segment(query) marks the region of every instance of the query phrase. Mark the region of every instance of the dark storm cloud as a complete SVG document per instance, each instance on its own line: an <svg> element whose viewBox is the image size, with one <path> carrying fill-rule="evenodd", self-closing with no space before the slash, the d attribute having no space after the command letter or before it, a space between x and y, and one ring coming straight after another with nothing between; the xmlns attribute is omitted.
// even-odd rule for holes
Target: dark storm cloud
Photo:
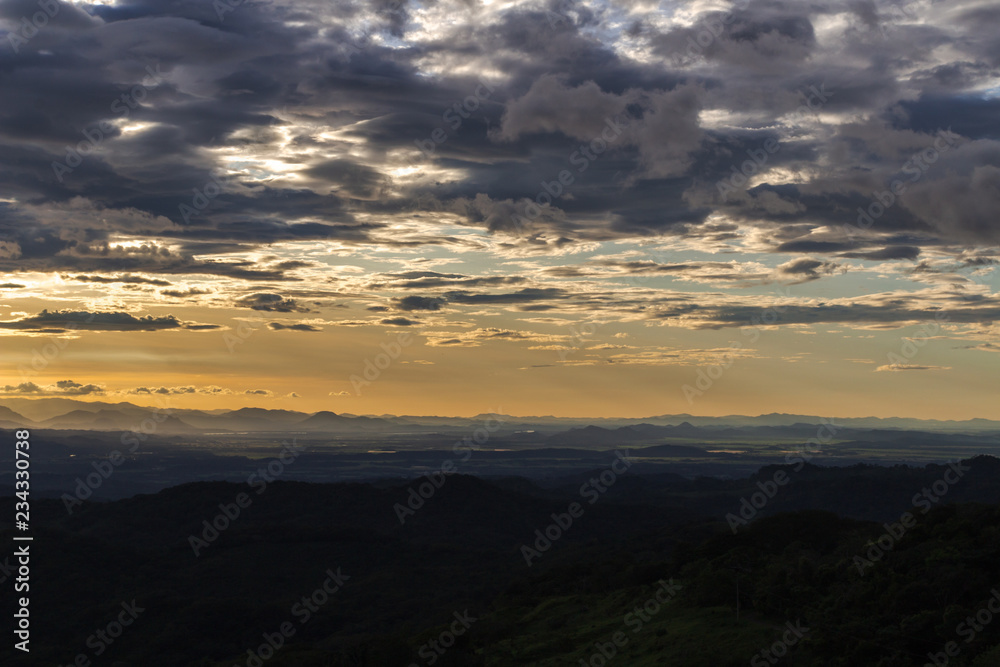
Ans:
<svg viewBox="0 0 1000 667"><path fill-rule="evenodd" d="M291 240L405 247L462 242L442 233L397 239L382 216L452 213L465 225L521 238L500 243L544 252L586 241L667 235L700 237L713 212L743 224L799 229L796 235L771 234L776 252L828 254L865 259L915 259L927 245L1000 242L995 213L1000 203L1000 123L993 71L1000 65L1000 45L994 34L997 9L888 6L866 0L843 3L736 2L730 12L706 11L670 29L630 4L629 48L623 48L611 10L554 4L555 15L536 8L454 5L448 25L417 25L419 12L406 1L245 3L222 13L214 3L179 0L125 0L91 10L65 2L50 24L17 49L0 48L0 190L18 203L0 202L0 271L202 274L249 280L295 280L290 266L198 259ZM916 153L932 145L935 131L950 127L962 140L940 156L874 224L873 234L912 236L902 243L809 237L811 229L852 224ZM511 278L446 275L401 276L390 286L404 289L463 288L446 297L454 303L526 303L530 296L476 295L463 290L515 284ZM754 186L722 198L716 186L769 139L779 142ZM574 178L524 229L513 223L565 170ZM32 0L4 0L0 5L1 26L16 36L21 16L38 11ZM393 169L404 165L452 170L456 177L404 180ZM140 253L111 249L122 235L174 250ZM620 120L621 130L592 161L580 152ZM84 216L72 208L82 199L100 208ZM633 46L647 55L634 61L626 55ZM224 161L219 152L236 150L240 156ZM819 40L817 25L833 34ZM206 195L214 178L220 191ZM807 174L820 163L823 176Z"/></svg>
<svg viewBox="0 0 1000 667"><path fill-rule="evenodd" d="M328 182L352 197L360 199L371 199L378 196L387 183L387 178L372 168L347 160L340 159L327 161L310 168L304 173L315 178Z"/></svg>

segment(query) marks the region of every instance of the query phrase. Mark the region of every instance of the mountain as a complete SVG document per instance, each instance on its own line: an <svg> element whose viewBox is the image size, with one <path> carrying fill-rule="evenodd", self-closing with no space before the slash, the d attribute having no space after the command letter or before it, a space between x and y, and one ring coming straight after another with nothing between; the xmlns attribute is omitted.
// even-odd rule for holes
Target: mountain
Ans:
<svg viewBox="0 0 1000 667"><path fill-rule="evenodd" d="M103 409L95 412L76 410L52 418L37 424L35 428L46 428L62 430L87 430L108 432L147 431L150 420L155 426L155 432L162 434L200 434L202 430L191 425L170 414L146 410L140 410L127 413L116 410Z"/></svg>
<svg viewBox="0 0 1000 667"><path fill-rule="evenodd" d="M19 429L34 426L34 422L7 407L0 405L0 428Z"/></svg>
<svg viewBox="0 0 1000 667"><path fill-rule="evenodd" d="M796 627L806 628L808 639L788 650L781 665L885 665L917 667L956 636L955 626L985 608L995 590L1000 559L1000 459L981 457L962 461L965 477L924 512L910 500L914 492L944 479L951 466L902 467L766 468L751 478L732 481L622 475L595 503L581 502L580 478L544 488L518 478L494 482L453 474L417 504L415 488L435 486L432 478L377 484L316 484L276 480L239 508L233 500L247 492L247 483L197 482L114 502L86 502L69 513L60 498L32 498L32 526L44 539L45 550L31 549L32 565L55 576L32 579L32 665L65 663L68 646L107 649L106 663L147 667L260 665L251 648L282 640L269 665L407 667L444 637L450 646L436 667L593 664L688 667L738 667ZM961 644L961 659L947 664L990 667L1000 664L1000 623L982 622L975 642ZM113 643L94 640L119 615L124 604L142 612ZM791 480L758 511L747 502L781 469ZM13 536L16 497L0 497L0 537ZM0 645L0 664L29 664L7 643ZM466 615L473 621L458 639L444 634ZM311 595L316 612L306 616L291 610ZM14 596L2 597L0 613L14 615ZM321 589L332 575L344 583L327 596ZM590 661L603 650L619 659ZM297 632L276 634L286 621ZM749 521L729 521L751 510Z"/></svg>
<svg viewBox="0 0 1000 667"><path fill-rule="evenodd" d="M347 417L328 411L320 411L293 425L298 429L322 432L326 431L335 432L352 431L371 432L382 432L399 430L400 426L384 419L365 417Z"/></svg>
<svg viewBox="0 0 1000 667"><path fill-rule="evenodd" d="M103 409L110 409L125 412L143 412L148 411L152 408L142 407L127 402L113 403L98 401L85 401L67 398L4 398L0 400L0 405L5 406L36 422L44 421L74 411L97 412Z"/></svg>
<svg viewBox="0 0 1000 667"><path fill-rule="evenodd" d="M264 419L275 422L291 423L299 421L304 417L306 413L288 410L255 408L249 407L231 411L225 414L225 417L241 419Z"/></svg>
<svg viewBox="0 0 1000 667"><path fill-rule="evenodd" d="M324 411L312 414L300 411L249 407L233 410L204 410L136 405L128 402L115 403L56 397L45 398L3 398L0 403L8 412L0 412L0 427L37 422L56 428L107 428L118 431L122 424L119 418L108 415L97 424L85 415L110 411L141 420L165 411L179 420L167 428L178 432L191 428L220 432L272 432L294 427L317 432L360 432L473 430L488 422L499 421L504 431L518 431L536 434L540 437L565 431L573 434L551 441L558 446L574 444L573 438L583 438L575 444L611 444L638 439L719 437L728 431L731 438L747 437L744 429L754 429L755 437L812 437L821 424L831 422L839 427L838 437L853 429L857 438L861 431L915 431L945 433L1000 433L1000 421L979 418L961 421L905 418L826 418L817 416L777 413L754 416L697 416L684 413L640 418L593 418L480 414L473 417L368 415L362 416ZM47 423L68 414L73 416Z"/></svg>
<svg viewBox="0 0 1000 667"><path fill-rule="evenodd" d="M64 429L89 429L96 419L98 412L93 412L77 409L64 414L47 419L42 422L42 425L47 428Z"/></svg>
<svg viewBox="0 0 1000 667"><path fill-rule="evenodd" d="M177 411L177 415L186 422L199 428L216 431L239 431L258 432L281 431L286 430L288 426L308 417L308 413L285 410L273 410L258 408L243 408L216 414L211 414L199 411L192 413Z"/></svg>

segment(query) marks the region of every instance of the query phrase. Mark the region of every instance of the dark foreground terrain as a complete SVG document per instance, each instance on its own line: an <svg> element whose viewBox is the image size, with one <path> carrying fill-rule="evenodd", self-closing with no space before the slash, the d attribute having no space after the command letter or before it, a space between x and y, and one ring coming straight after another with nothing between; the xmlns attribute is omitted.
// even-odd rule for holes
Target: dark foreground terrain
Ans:
<svg viewBox="0 0 1000 667"><path fill-rule="evenodd" d="M262 486L221 482L192 483L125 500L67 507L58 498L32 500L30 655L14 651L9 635L0 650L0 664L169 666L352 665L655 665L720 667L751 664L914 666L928 664L1000 665L1000 607L1000 460L983 456L951 465L834 468L771 466L744 480L693 479L600 468L540 487L520 477L486 481L463 475L378 484L315 484L279 480ZM2 565L4 618L12 618L16 559L8 557ZM4 556L10 552L14 498L0 499Z"/></svg>

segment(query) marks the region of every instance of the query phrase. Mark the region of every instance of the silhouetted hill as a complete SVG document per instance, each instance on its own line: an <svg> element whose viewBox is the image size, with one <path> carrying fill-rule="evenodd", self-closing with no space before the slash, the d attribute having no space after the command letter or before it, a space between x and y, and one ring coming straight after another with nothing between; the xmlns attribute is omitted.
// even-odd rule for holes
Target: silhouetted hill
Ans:
<svg viewBox="0 0 1000 667"><path fill-rule="evenodd" d="M1000 544L994 536L1000 519L1000 460L981 456L961 464L962 475L926 513L912 505L912 495L942 479L949 466L816 468L767 467L748 480L685 479L676 475L621 475L589 504L580 486L598 480L607 467L542 486L513 478L492 483L464 475L434 476L400 484L314 484L278 481L260 485L202 481L111 503L87 503L68 514L61 500L33 500L32 612L34 664L65 664L87 649L87 638L133 600L145 611L107 651L107 664L224 667L246 663L247 651L290 618L290 609L338 569L350 578L269 661L269 665L411 665L420 649L465 610L478 620L438 665L549 665L578 663L621 627L631 608L653 596L661 579L675 578L682 587L676 599L622 652L621 665L737 666L774 641L775 629L792 618L810 625L810 639L794 649L794 663L817 665L880 664L916 667L919 657L949 641L960 615L974 612L1000 578ZM915 513L917 523L861 576L856 571L853 556L866 553L903 510ZM731 530L724 516L782 471L791 476L754 520ZM999 625L963 649L962 660L988 654L1000 640ZM10 539L14 498L0 499L0 539ZM733 615L737 575L744 621L736 623ZM8 643L0 648L2 664L18 664ZM567 511L575 501L583 511L569 523ZM955 502L993 498L989 506ZM2 613L12 613L10 597L4 597ZM774 514L779 507L814 509ZM524 547L538 550L527 565ZM843 515L872 515L874 522ZM192 534L206 540L192 547ZM234 513L238 497L247 505Z"/></svg>

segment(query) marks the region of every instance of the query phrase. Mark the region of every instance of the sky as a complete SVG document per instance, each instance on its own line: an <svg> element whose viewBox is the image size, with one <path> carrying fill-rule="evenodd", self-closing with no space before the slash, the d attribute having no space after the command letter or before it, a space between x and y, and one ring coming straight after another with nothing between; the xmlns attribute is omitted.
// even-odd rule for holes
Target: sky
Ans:
<svg viewBox="0 0 1000 667"><path fill-rule="evenodd" d="M0 16L0 397L64 397L204 409L259 407L360 414L620 416L794 413L829 416L998 417L996 381L1000 348L997 247L1000 242L1000 7L994 2L777 2L390 0L345 1L131 0L106 4L52 0L1 0Z"/></svg>

